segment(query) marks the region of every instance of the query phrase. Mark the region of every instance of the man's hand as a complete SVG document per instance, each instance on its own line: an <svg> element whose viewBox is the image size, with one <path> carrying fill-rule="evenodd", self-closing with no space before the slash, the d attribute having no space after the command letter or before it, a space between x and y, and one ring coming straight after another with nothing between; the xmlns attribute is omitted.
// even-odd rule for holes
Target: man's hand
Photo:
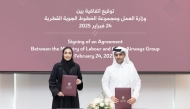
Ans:
<svg viewBox="0 0 190 109"><path fill-rule="evenodd" d="M134 97L132 97L126 102L132 105L133 104L137 101L136 100Z"/></svg>
<svg viewBox="0 0 190 109"><path fill-rule="evenodd" d="M63 96L65 95L61 92L60 91L57 95L61 97L62 96Z"/></svg>
<svg viewBox="0 0 190 109"><path fill-rule="evenodd" d="M112 96L111 99L114 103L118 103L120 101L114 96Z"/></svg>
<svg viewBox="0 0 190 109"><path fill-rule="evenodd" d="M82 81L79 79L77 79L76 82L77 85L81 84Z"/></svg>

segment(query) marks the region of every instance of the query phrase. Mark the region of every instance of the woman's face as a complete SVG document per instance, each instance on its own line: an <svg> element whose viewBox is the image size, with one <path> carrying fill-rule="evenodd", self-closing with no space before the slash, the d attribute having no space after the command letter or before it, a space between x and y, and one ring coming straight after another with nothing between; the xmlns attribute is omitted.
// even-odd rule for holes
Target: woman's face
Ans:
<svg viewBox="0 0 190 109"><path fill-rule="evenodd" d="M71 49L68 48L67 50L66 48L63 55L65 60L68 61L72 58L72 53Z"/></svg>

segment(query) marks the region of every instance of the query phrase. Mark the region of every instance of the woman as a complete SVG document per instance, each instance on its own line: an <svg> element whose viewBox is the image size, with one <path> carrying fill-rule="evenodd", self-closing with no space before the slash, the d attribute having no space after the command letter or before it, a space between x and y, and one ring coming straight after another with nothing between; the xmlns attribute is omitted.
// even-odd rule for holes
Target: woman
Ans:
<svg viewBox="0 0 190 109"><path fill-rule="evenodd" d="M53 98L52 109L63 108L80 108L79 103L78 93L76 89L76 96L64 96L64 93L61 92L62 76L63 75L77 75L78 77L77 81L76 79L77 88L78 90L82 90L83 88L82 75L80 70L80 66L76 63L73 60L73 51L71 47L65 47L62 52L63 53L61 62L55 64L51 73L49 80L49 86L51 93L52 91Z"/></svg>

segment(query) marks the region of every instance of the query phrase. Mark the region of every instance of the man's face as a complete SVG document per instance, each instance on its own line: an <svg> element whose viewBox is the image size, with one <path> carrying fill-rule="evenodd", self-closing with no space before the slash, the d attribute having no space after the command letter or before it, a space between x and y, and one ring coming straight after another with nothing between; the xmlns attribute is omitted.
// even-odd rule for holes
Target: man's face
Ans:
<svg viewBox="0 0 190 109"><path fill-rule="evenodd" d="M125 53L123 52L114 52L114 56L116 61L118 64L122 64L124 60L125 57Z"/></svg>

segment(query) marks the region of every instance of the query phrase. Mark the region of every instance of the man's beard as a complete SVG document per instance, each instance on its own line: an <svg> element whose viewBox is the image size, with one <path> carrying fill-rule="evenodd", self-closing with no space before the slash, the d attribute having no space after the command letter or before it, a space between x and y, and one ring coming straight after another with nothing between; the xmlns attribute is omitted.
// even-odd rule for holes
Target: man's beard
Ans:
<svg viewBox="0 0 190 109"><path fill-rule="evenodd" d="M117 63L123 63L123 60L119 58L120 59L116 59Z"/></svg>

